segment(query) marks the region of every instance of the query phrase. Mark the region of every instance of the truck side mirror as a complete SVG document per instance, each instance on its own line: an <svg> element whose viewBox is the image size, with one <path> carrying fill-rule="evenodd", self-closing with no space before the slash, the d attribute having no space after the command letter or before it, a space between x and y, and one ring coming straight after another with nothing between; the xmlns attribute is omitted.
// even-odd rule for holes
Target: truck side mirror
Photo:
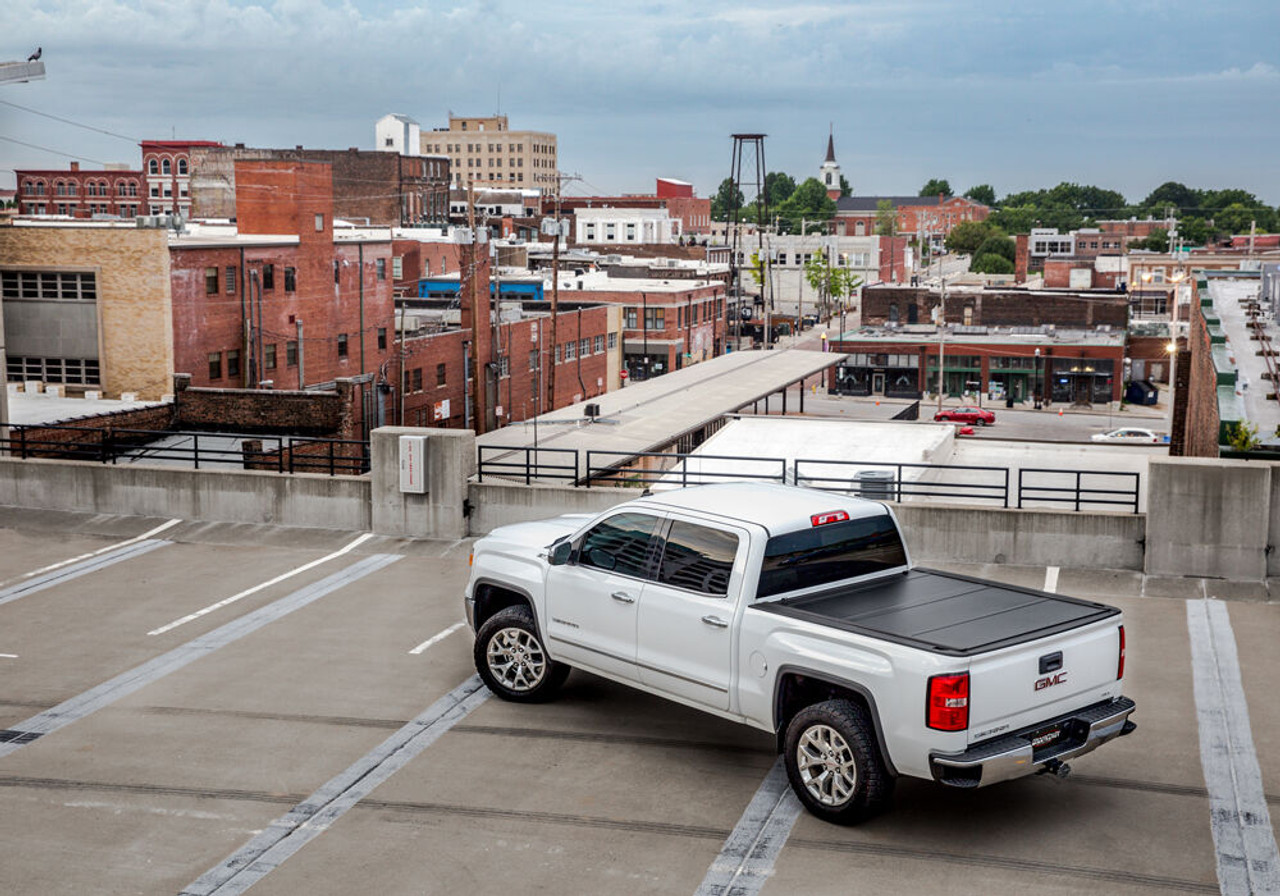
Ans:
<svg viewBox="0 0 1280 896"><path fill-rule="evenodd" d="M565 565L569 560L573 549L572 542L567 539L559 542L552 545L549 551L548 558L548 563L553 566Z"/></svg>

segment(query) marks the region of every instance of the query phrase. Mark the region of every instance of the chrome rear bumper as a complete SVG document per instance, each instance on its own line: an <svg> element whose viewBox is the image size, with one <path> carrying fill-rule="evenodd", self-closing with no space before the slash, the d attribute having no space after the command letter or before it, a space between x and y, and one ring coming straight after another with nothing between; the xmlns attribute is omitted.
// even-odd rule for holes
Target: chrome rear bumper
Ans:
<svg viewBox="0 0 1280 896"><path fill-rule="evenodd" d="M959 754L930 754L930 765L935 779L950 786L972 788L1020 777L1060 765L1064 761L1090 752L1109 740L1131 733L1137 726L1128 719L1137 705L1123 696L973 746ZM1050 742L1037 747L1036 742L1056 731Z"/></svg>

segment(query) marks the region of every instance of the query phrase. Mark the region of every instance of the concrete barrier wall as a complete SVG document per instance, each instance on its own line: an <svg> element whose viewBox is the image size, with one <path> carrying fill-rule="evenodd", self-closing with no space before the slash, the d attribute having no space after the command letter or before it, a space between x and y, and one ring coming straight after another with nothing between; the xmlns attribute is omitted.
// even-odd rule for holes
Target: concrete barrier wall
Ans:
<svg viewBox="0 0 1280 896"><path fill-rule="evenodd" d="M1277 567L1267 555L1279 532L1274 463L1242 460L1190 458L1163 459L1153 458L1149 461L1148 520L1145 571L1153 575L1215 577L1238 581L1261 581Z"/></svg>
<svg viewBox="0 0 1280 896"><path fill-rule="evenodd" d="M326 528L360 531L371 528L369 480L302 474L283 476L275 473L134 466L115 466L83 462L0 459L0 505L81 512L170 518L206 521L261 523L284 526Z"/></svg>
<svg viewBox="0 0 1280 896"><path fill-rule="evenodd" d="M470 531L472 535L483 535L502 525L548 518L569 513L597 513L623 502L640 496L642 490L633 488L579 488L564 486L509 484L488 481L481 483L471 483L469 490L471 510Z"/></svg>
<svg viewBox="0 0 1280 896"><path fill-rule="evenodd" d="M1143 570L1145 516L1129 514L1082 513L976 507L950 507L912 503L893 506L906 537L913 561L925 564L946 561L992 563L1037 566L1084 567L1133 570Z"/></svg>

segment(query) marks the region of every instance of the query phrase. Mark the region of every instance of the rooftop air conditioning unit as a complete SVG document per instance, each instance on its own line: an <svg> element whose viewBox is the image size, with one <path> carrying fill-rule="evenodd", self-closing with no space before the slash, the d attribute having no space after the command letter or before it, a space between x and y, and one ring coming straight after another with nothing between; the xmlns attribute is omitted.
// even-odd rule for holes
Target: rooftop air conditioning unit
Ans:
<svg viewBox="0 0 1280 896"><path fill-rule="evenodd" d="M600 406L596 403L589 403L584 406L584 415L589 418L598 418L600 415Z"/></svg>

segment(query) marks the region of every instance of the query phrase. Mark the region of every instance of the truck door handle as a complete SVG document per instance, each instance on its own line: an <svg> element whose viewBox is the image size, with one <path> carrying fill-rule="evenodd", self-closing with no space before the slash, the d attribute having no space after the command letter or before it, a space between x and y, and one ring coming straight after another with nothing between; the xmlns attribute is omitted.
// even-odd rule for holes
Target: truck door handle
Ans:
<svg viewBox="0 0 1280 896"><path fill-rule="evenodd" d="M635 598L632 596L624 592L619 591L611 594L612 599L625 604L631 604L635 602Z"/></svg>
<svg viewBox="0 0 1280 896"><path fill-rule="evenodd" d="M714 627L721 628L725 628L728 626L728 622L714 615L707 615L702 617L703 622Z"/></svg>

